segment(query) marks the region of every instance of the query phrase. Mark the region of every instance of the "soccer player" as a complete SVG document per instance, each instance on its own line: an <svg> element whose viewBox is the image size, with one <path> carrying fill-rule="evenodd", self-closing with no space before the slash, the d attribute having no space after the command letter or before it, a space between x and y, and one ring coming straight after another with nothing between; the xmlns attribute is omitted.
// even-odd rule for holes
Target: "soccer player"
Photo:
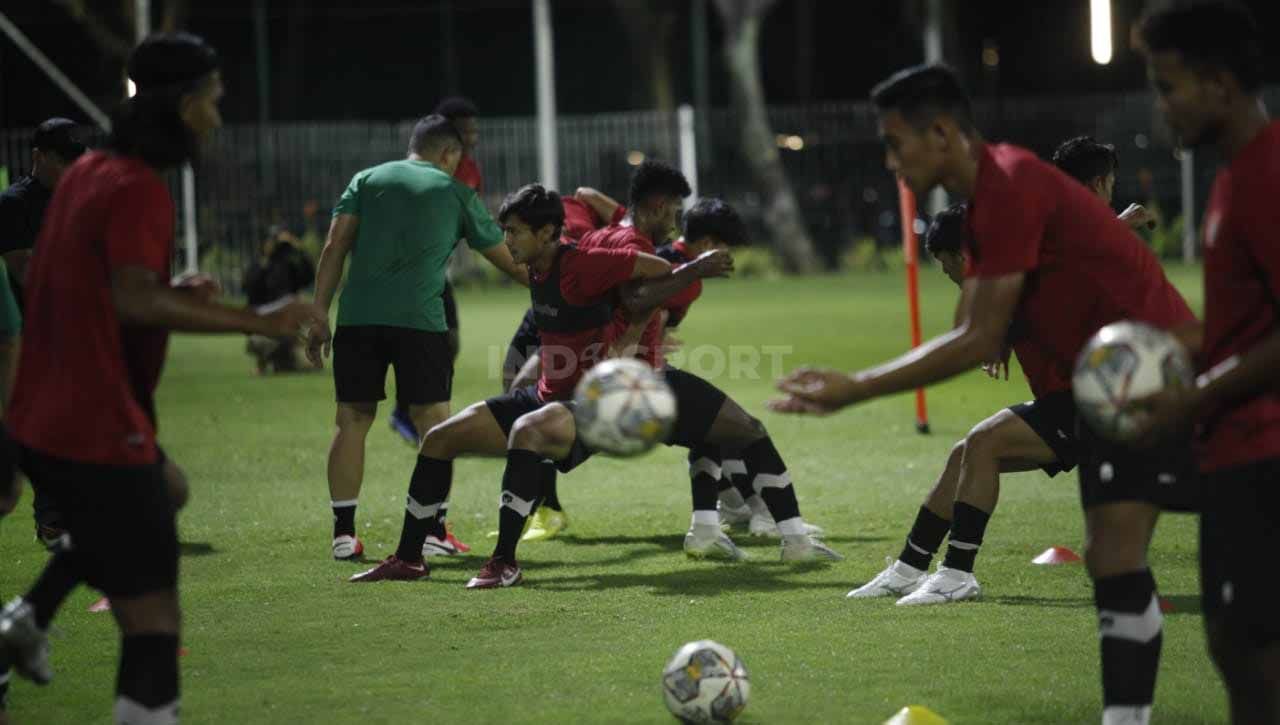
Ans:
<svg viewBox="0 0 1280 725"><path fill-rule="evenodd" d="M65 118L51 118L38 125L32 139L32 173L16 182L0 194L0 253L7 267L7 281L17 306L14 312L20 316L24 300L24 275L56 184L68 168L85 150L76 122ZM33 500L33 508L37 538L47 547L53 546L64 533L60 515L43 491L37 490Z"/></svg>
<svg viewBox="0 0 1280 725"><path fill-rule="evenodd" d="M982 590L973 574L977 548L954 538L936 575L928 575L929 564L949 531L953 536L953 506L960 502L991 516L998 501L1000 474L1042 469L1051 477L1074 468L1077 459L1076 414L1069 378L1055 372L1030 338L1015 325L996 362L983 364L993 377L1008 376L1007 355L1010 349L1017 355L1032 387L1034 400L1007 408L978 423L952 449L943 470L919 510L899 557L868 583L847 593L850 599L895 596L901 606L939 604L977 598ZM925 236L926 248L941 264L945 275L959 286L964 284L966 232L966 205L958 203L935 216Z"/></svg>
<svg viewBox="0 0 1280 725"><path fill-rule="evenodd" d="M1080 136L1068 140L1059 145L1052 157L1053 163L1066 173L1078 180L1108 204L1112 203L1119 161L1114 146L1100 143L1090 136ZM1155 218L1144 206L1131 203L1118 217L1134 229L1154 228Z"/></svg>
<svg viewBox="0 0 1280 725"><path fill-rule="evenodd" d="M1201 586L1209 650L1228 691L1233 723L1280 723L1280 630L1269 572L1271 549L1280 534L1280 389L1276 385L1280 356L1280 211L1280 122L1270 120L1260 97L1264 64L1260 31L1246 10L1229 2L1183 3L1157 8L1140 21L1139 32L1158 106L1181 144L1189 148L1215 148L1223 162L1214 182L1203 225L1205 315L1203 327L1190 337L1203 373L1189 392L1168 391L1141 405L1150 413L1150 440L1168 437L1198 421L1197 450L1204 480L1200 537Z"/></svg>
<svg viewBox="0 0 1280 725"><path fill-rule="evenodd" d="M969 101L952 72L938 65L903 69L871 92L886 150L886 165L920 197L939 185L968 204L968 260L955 329L888 363L852 374L832 370L801 368L778 382L786 396L769 404L775 411L826 415L849 405L939 382L996 358L1001 353L1012 324L1019 325L1044 358L1046 373L1070 377L1077 353L1098 328L1120 319L1140 320L1164 329L1187 329L1195 321L1184 301L1164 276L1156 258L1096 195L1029 151L1010 145L986 143L973 124ZM1158 667L1163 622L1145 552L1163 504L1172 503L1195 478L1187 446L1172 444L1159 451L1140 454L1098 438L1082 421L1078 427L1081 494L1085 515L1087 569L1093 581L1101 641L1104 723L1148 722ZM989 516L982 506L960 499L953 507L951 545L977 553ZM927 585L942 597L968 579L967 573L943 570Z"/></svg>
<svg viewBox="0 0 1280 725"><path fill-rule="evenodd" d="M462 143L454 124L439 114L419 119L411 133L407 158L363 170L355 175L335 207L331 226L318 266L315 296L317 304L328 311L349 254L351 260L332 339L327 324L310 329L307 355L318 366L332 348L337 407L336 430L329 453L328 476L334 520L332 554L335 559L354 559L364 552L355 530L355 513L363 477L365 441L379 402L385 398L384 383L388 365L395 370L397 398L409 404L416 430L425 431L448 417L453 368L441 295L447 262L458 239L465 237L469 245L515 281L527 286L527 271L511 259L499 229L475 191L451 176L462 155Z"/></svg>
<svg viewBox="0 0 1280 725"><path fill-rule="evenodd" d="M0 194L0 254L6 262L12 287L20 306L23 302L24 274L55 187L61 177L70 166L86 149L78 131L78 125L70 119L57 117L46 120L37 127L32 139L32 168L30 174L20 179Z"/></svg>
<svg viewBox="0 0 1280 725"><path fill-rule="evenodd" d="M479 141L478 110L470 100L462 97L450 97L441 101L432 112L450 120L457 129L462 145L462 156L453 174L455 178L479 194L483 188L483 176L474 157L474 151ZM446 338L452 358L455 363L460 350L460 326L454 289L446 277L441 297L447 329ZM422 431L416 425L405 402L398 399L389 421L393 430L415 447L419 445ZM450 531L449 538L457 543ZM470 548L464 547L463 552Z"/></svg>
<svg viewBox="0 0 1280 725"><path fill-rule="evenodd" d="M18 673L41 684L50 680L46 629L64 590L50 591L49 573L65 566L109 597L122 637L113 719L121 723L177 723L179 676L178 542L164 461L157 445L154 393L164 360L169 330L296 335L301 325L323 323L322 312L312 304L293 302L266 314L213 302L213 288L202 279L177 289L169 283L175 208L162 173L196 157L199 142L222 123L217 106L223 89L215 51L194 35L167 34L148 37L132 54L126 67L139 92L115 113L112 133L104 151L89 153L68 170L56 190L26 277L28 301L20 366L6 420L5 449L15 444L22 468L35 487L47 489L63 511L71 545L58 550L32 588L0 611L0 658L9 658ZM11 459L6 463L0 489L17 490Z"/></svg>

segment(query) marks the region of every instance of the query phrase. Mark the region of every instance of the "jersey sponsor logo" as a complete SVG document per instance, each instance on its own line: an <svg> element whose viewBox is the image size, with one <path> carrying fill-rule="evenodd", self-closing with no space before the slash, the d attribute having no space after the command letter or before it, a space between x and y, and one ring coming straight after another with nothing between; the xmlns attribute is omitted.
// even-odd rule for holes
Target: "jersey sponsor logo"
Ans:
<svg viewBox="0 0 1280 725"><path fill-rule="evenodd" d="M1108 462L1105 462L1100 465L1099 472L1099 476L1102 483L1108 483L1112 481L1114 477L1114 468L1112 464Z"/></svg>
<svg viewBox="0 0 1280 725"><path fill-rule="evenodd" d="M136 432L126 436L125 443L130 447L140 447L145 445L146 439L145 434Z"/></svg>
<svg viewBox="0 0 1280 725"><path fill-rule="evenodd" d="M533 308L536 313L552 317L557 317L559 312L558 308L550 305L538 303L533 305Z"/></svg>
<svg viewBox="0 0 1280 725"><path fill-rule="evenodd" d="M1161 484L1172 484L1176 483L1176 478L1173 474L1167 473L1160 473L1157 477L1157 482Z"/></svg>

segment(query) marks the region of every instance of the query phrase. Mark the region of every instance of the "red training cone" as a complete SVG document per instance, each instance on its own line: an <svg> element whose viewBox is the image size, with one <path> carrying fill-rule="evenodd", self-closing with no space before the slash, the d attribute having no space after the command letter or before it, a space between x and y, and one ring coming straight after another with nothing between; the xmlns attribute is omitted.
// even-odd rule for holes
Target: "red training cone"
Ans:
<svg viewBox="0 0 1280 725"><path fill-rule="evenodd" d="M178 656L183 657L189 655L189 649L185 647L178 647Z"/></svg>
<svg viewBox="0 0 1280 725"><path fill-rule="evenodd" d="M1175 607L1169 599L1162 597L1158 597L1160 610L1162 613L1167 614L1175 611Z"/></svg>
<svg viewBox="0 0 1280 725"><path fill-rule="evenodd" d="M1081 561L1081 557L1069 548L1058 546L1054 546L1046 550L1032 560L1032 563L1038 565L1057 565L1077 562Z"/></svg>
<svg viewBox="0 0 1280 725"><path fill-rule="evenodd" d="M111 607L109 599L106 597L102 597L91 605L88 609L88 612L93 613L101 613L110 611Z"/></svg>

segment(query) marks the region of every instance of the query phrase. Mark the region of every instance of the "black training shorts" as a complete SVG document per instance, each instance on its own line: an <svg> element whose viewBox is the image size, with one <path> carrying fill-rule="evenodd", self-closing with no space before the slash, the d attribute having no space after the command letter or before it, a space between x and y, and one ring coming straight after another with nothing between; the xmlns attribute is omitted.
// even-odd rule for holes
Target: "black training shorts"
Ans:
<svg viewBox="0 0 1280 725"><path fill-rule="evenodd" d="M667 366L660 372L672 390L676 400L677 419L665 443L669 445L691 448L705 443L706 438L727 397L725 393L701 377Z"/></svg>
<svg viewBox="0 0 1280 725"><path fill-rule="evenodd" d="M34 486L50 496L62 515L61 521L70 537L70 550L65 552L84 581L112 598L129 598L177 588L179 550L174 509L163 474L164 456L160 454L156 463L147 465L112 465L80 463L46 455L24 446L19 452L20 466Z"/></svg>
<svg viewBox="0 0 1280 725"><path fill-rule="evenodd" d="M519 388L484 401L497 422L504 435L509 437L512 429L519 418L526 414L540 409L546 405L539 397L536 385ZM560 472L568 472L590 458L593 452L587 449L581 438L575 436L569 455L564 459L555 463ZM558 401L572 412L574 408L574 401Z"/></svg>
<svg viewBox="0 0 1280 725"><path fill-rule="evenodd" d="M1072 470L1078 463L1079 445L1076 435L1076 408L1073 396L1069 390L1049 394L1031 401L1008 407L1011 411L1025 422L1045 443L1054 453L1056 461L1041 468L1051 477Z"/></svg>
<svg viewBox="0 0 1280 725"><path fill-rule="evenodd" d="M1206 617L1225 620L1230 628L1260 649L1280 642L1280 619L1276 615L1275 595L1269 575L1273 545L1280 536L1280 459L1271 459L1206 474L1200 529L1200 563L1203 606Z"/></svg>
<svg viewBox="0 0 1280 725"><path fill-rule="evenodd" d="M369 403L386 399L384 386L388 367L394 368L398 402L407 405L424 405L450 401L453 372L453 363L446 333L391 326L338 326L333 339L333 368L337 401L341 403Z"/></svg>
<svg viewBox="0 0 1280 725"><path fill-rule="evenodd" d="M1166 510L1187 512L1198 511L1200 483L1190 439L1179 440L1151 449L1142 449L1111 442L1094 433L1083 420L1079 418L1076 430L1079 443L1079 475L1082 504L1085 509L1102 504L1124 501L1139 501L1157 505Z"/></svg>

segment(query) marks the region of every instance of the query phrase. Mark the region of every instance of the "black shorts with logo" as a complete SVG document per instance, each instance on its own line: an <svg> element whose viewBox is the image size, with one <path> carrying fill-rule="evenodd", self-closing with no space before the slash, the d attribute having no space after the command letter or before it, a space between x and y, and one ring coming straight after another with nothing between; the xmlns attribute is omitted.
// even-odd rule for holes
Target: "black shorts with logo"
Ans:
<svg viewBox="0 0 1280 725"><path fill-rule="evenodd" d="M373 325L338 326L333 338L333 368L337 401L341 403L365 403L385 400L385 382L388 366L394 369L398 402L407 405L424 405L450 401L453 372L453 364L447 334L400 327Z"/></svg>
<svg viewBox="0 0 1280 725"><path fill-rule="evenodd" d="M672 367L668 366L661 371L664 379L671 388L677 403L677 419L665 443L670 446L680 446L688 448L703 444L719 412L727 399L727 395L711 383L700 377Z"/></svg>
<svg viewBox="0 0 1280 725"><path fill-rule="evenodd" d="M1078 464L1079 444L1076 435L1076 408L1073 396L1069 390L1049 394L1026 403L1010 406L1010 410L1025 422L1045 443L1054 453L1056 462L1041 467L1050 477L1072 470Z"/></svg>
<svg viewBox="0 0 1280 725"><path fill-rule="evenodd" d="M1143 449L1112 442L1096 434L1082 419L1078 419L1076 431L1080 446L1079 475L1082 504L1085 509L1102 504L1124 501L1139 501L1154 504L1168 511L1193 512L1199 510L1200 481L1190 439L1177 440L1151 449Z"/></svg>
<svg viewBox="0 0 1280 725"><path fill-rule="evenodd" d="M1233 632L1261 648L1280 643L1280 621L1275 612L1275 598L1269 576L1273 546L1280 536L1280 459L1271 459L1204 474L1205 491L1200 522L1200 565L1203 606L1206 617L1228 621Z"/></svg>
<svg viewBox="0 0 1280 725"><path fill-rule="evenodd" d="M48 495L61 513L61 521L70 539L70 548L65 552L84 581L112 598L129 598L160 591L175 590L177 586L179 549L174 504L170 499L163 471L165 458L162 452L155 463L147 465L113 465L81 463L46 455L22 446L18 453L19 465L34 487Z"/></svg>
<svg viewBox="0 0 1280 725"><path fill-rule="evenodd" d="M487 399L485 403L505 435L509 436L516 422L521 416L540 409L550 403L545 403L540 399L536 384L522 388L517 388L499 396ZM560 472L568 472L580 465L593 455L581 439L575 436L569 455L564 459L555 463ZM572 400L558 401L572 412L575 406Z"/></svg>

